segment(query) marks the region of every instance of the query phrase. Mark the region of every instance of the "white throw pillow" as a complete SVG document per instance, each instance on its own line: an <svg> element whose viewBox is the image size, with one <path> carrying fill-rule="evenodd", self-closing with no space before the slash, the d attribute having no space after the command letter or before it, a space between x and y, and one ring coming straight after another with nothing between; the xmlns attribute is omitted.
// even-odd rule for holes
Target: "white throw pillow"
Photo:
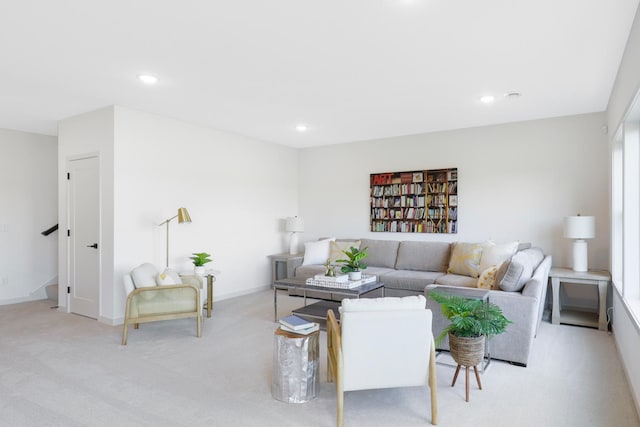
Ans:
<svg viewBox="0 0 640 427"><path fill-rule="evenodd" d="M519 242L516 241L502 244L496 244L492 241L488 241L484 245L481 258L479 270L482 272L493 266L500 266L505 261L510 259L516 252L518 248Z"/></svg>
<svg viewBox="0 0 640 427"><path fill-rule="evenodd" d="M330 250L330 243L336 239L334 238L321 240L308 242L305 243L305 249L303 261L302 265L312 265L325 264L329 258Z"/></svg>
<svg viewBox="0 0 640 427"><path fill-rule="evenodd" d="M158 274L156 279L157 285L161 286L166 285L171 285L182 284L182 280L176 271L172 269L168 268L162 273Z"/></svg>

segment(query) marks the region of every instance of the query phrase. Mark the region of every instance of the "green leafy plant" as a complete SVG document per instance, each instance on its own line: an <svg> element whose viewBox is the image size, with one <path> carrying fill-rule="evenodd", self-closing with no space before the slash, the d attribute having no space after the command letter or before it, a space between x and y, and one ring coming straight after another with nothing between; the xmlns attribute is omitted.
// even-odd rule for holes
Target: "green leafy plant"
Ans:
<svg viewBox="0 0 640 427"><path fill-rule="evenodd" d="M359 249L355 247L351 246L348 250L342 251L347 257L349 259L340 259L335 261L339 263L344 263L340 270L344 273L355 272L360 271L367 268L367 266L362 260L368 256L367 252L368 248Z"/></svg>
<svg viewBox="0 0 640 427"><path fill-rule="evenodd" d="M495 304L476 299L470 299L454 295L444 295L432 290L427 296L440 304L443 315L451 322L436 339L436 343L440 343L443 338L449 333L459 337L477 337L482 335L489 336L497 335L504 332L508 324L512 322L505 317L500 307Z"/></svg>
<svg viewBox="0 0 640 427"><path fill-rule="evenodd" d="M190 258L196 267L203 266L207 263L213 261L209 258L211 255L207 253L202 252L204 253L193 253L191 257Z"/></svg>

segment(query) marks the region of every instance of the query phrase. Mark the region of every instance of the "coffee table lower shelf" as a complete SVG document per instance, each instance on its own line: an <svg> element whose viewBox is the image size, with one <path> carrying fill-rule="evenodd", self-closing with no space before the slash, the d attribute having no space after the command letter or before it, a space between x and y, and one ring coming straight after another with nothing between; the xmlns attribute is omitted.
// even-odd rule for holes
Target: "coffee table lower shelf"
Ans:
<svg viewBox="0 0 640 427"><path fill-rule="evenodd" d="M323 300L295 309L292 312L295 314L305 318L309 318L311 320L326 320L328 310L331 309L333 310L337 320L339 321L340 315L338 308L340 307L341 303L336 301L330 301ZM324 329L324 323L320 323L322 329Z"/></svg>

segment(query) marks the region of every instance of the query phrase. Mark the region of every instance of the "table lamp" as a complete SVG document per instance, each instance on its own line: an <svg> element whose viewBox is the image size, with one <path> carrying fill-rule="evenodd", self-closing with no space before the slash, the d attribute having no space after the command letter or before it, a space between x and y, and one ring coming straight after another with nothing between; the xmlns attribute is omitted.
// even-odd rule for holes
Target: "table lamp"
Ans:
<svg viewBox="0 0 640 427"><path fill-rule="evenodd" d="M304 223L302 218L296 217L288 217L286 220L285 231L291 233L289 241L289 254L297 254L298 239L297 232L304 232Z"/></svg>
<svg viewBox="0 0 640 427"><path fill-rule="evenodd" d="M182 207L178 209L178 213L174 216L170 218L159 224L159 226L166 225L166 266L168 269L169 257L169 224L172 219L178 218L178 223L191 223L191 219L187 209Z"/></svg>
<svg viewBox="0 0 640 427"><path fill-rule="evenodd" d="M564 237L574 239L573 246L573 270L577 272L586 272L588 269L588 260L587 241L584 239L591 239L595 237L595 216L582 216L579 214L575 216L564 217Z"/></svg>

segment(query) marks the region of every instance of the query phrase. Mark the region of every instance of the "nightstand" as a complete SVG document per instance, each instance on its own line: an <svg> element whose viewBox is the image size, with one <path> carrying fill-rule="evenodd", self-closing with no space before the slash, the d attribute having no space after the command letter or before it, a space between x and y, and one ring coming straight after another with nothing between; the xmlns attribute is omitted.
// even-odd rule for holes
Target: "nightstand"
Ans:
<svg viewBox="0 0 640 427"><path fill-rule="evenodd" d="M606 307L607 286L610 280L610 273L605 270L591 270L584 272L577 272L567 268L552 267L548 276L551 278L553 295L552 316L552 324L569 324L582 326L595 327L603 331L607 330ZM559 292L561 282L583 285L592 285L598 287L599 309L598 314L574 310L562 310L560 306Z"/></svg>
<svg viewBox="0 0 640 427"><path fill-rule="evenodd" d="M272 285L278 280L293 277L295 268L300 265L303 258L303 254L276 254L268 256L271 260L272 272Z"/></svg>

